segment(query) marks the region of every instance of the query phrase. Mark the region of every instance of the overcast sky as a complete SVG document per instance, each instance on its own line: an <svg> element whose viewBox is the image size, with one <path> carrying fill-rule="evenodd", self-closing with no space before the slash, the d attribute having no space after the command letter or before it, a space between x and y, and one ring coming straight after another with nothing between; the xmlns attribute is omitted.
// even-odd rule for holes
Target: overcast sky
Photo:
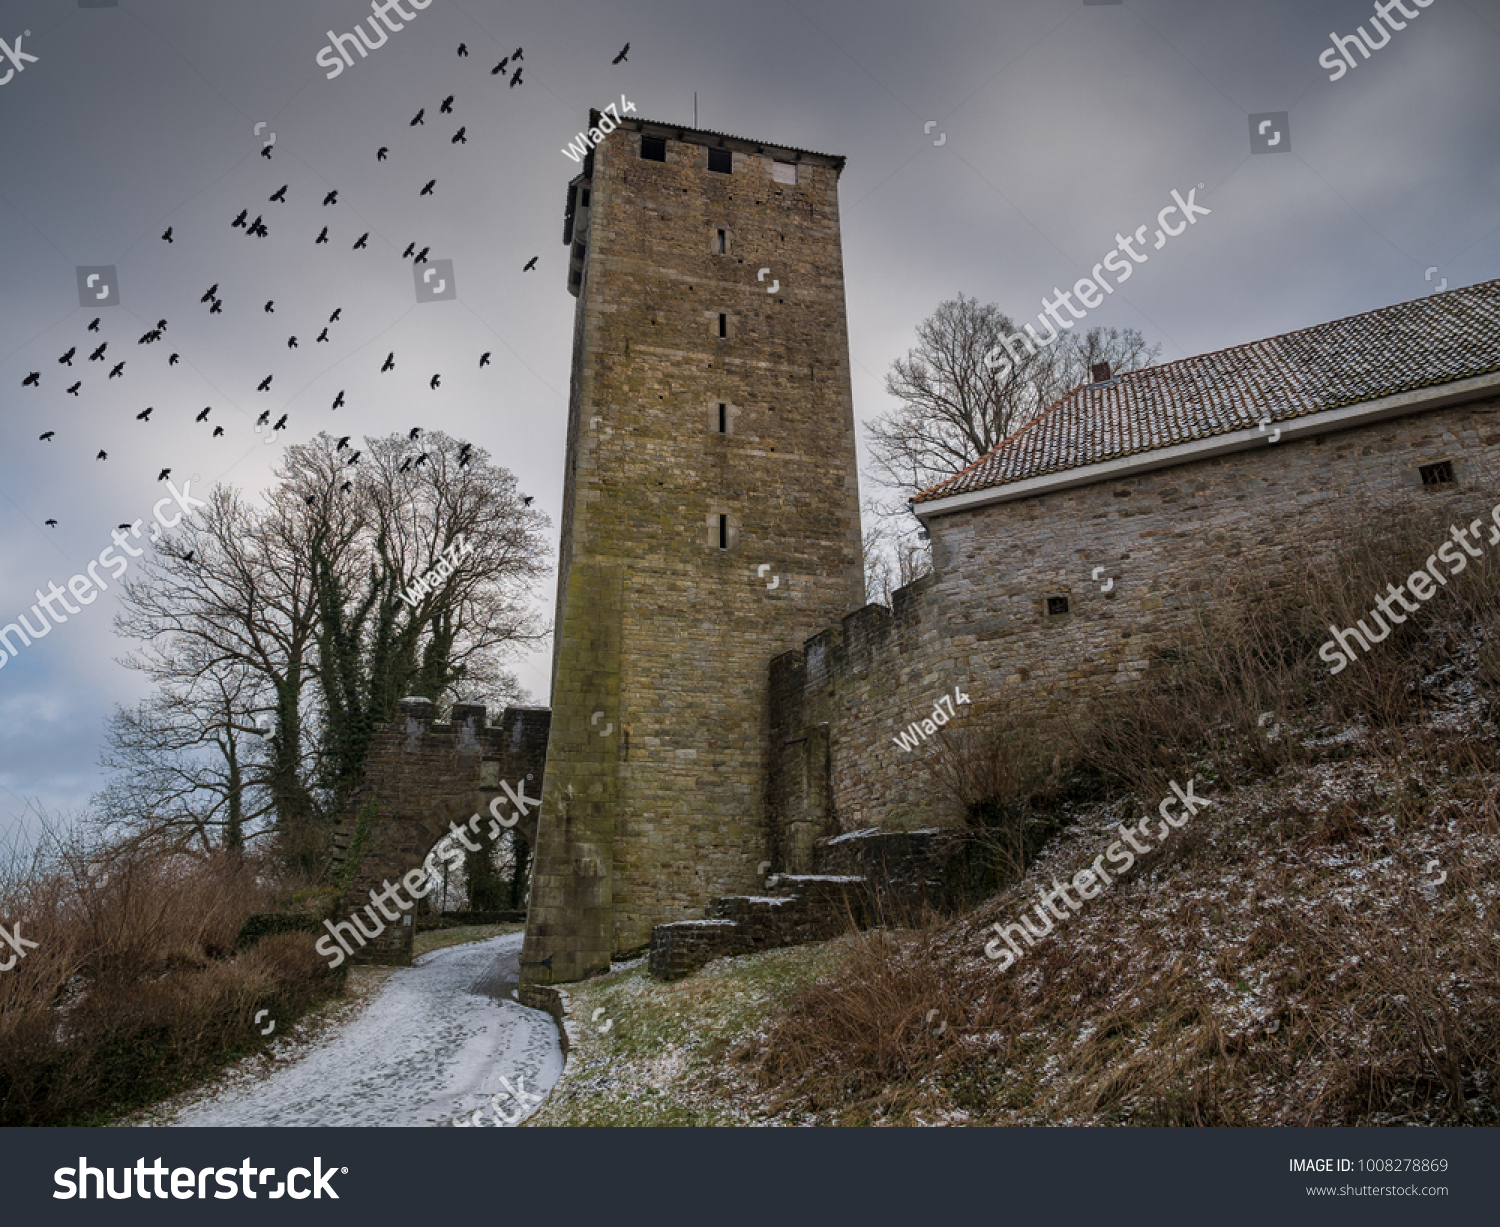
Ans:
<svg viewBox="0 0 1500 1227"><path fill-rule="evenodd" d="M252 430L262 409L288 415L287 439L431 428L469 439L514 473L558 525L573 311L561 238L566 183L578 168L561 151L595 107L627 97L641 117L691 125L714 130L848 157L841 193L855 409L862 422L890 409L882 375L939 302L962 291L1026 319L1057 286L1067 288L1180 193L1212 211L1155 252L1087 321L1138 329L1174 360L1500 275L1500 0L1434 0L1336 82L1318 57L1373 16L1369 0L1071 0L714 2L438 0L331 81L315 60L329 38L370 17L369 0L0 0L0 39L23 57L0 65L0 298L0 623L28 610L39 587L65 583L103 549L115 524L149 517L164 466L199 490L227 481L253 495L266 488L277 452ZM24 830L27 805L76 814L97 788L104 719L144 695L141 678L117 664L131 645L114 636L111 592L0 669L0 845ZM419 305L405 248L412 242L453 263L458 298ZM114 266L120 306L81 307L78 267ZM547 654L516 665L537 702L547 702ZM1251 117L1285 112L1259 138L1275 146L1253 154ZM266 220L264 240L229 225L242 208ZM522 85L490 70L521 45ZM169 324L160 344L136 344L163 317ZM216 283L221 314L199 300ZM327 344L314 339L339 307Z"/></svg>

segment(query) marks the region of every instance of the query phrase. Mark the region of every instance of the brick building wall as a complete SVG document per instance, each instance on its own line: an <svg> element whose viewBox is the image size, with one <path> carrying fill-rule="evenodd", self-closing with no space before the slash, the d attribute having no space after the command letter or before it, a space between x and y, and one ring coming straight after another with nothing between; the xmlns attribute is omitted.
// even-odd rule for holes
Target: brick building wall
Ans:
<svg viewBox="0 0 1500 1227"><path fill-rule="evenodd" d="M837 195L841 159L629 119L601 142L570 189L575 335L550 748L522 976L568 981L608 968L609 954L644 947L654 924L700 915L706 899L752 888L767 846L763 771L768 745L766 661L863 601L859 511ZM642 158L642 137L663 140L664 162ZM713 161L728 157L731 174L709 169Z"/></svg>
<svg viewBox="0 0 1500 1227"><path fill-rule="evenodd" d="M930 521L936 575L896 594L894 613L868 606L771 663L774 745L768 781L788 867L800 869L812 834L872 826L957 822L915 760L925 751L902 752L891 739L958 684L972 697L966 721L996 710L1041 722L1139 675L1202 603L1221 591L1231 568L1273 572L1290 546L1333 552L1341 541L1373 525L1364 517L1439 507L1459 525L1488 515L1500 496L1500 397L1483 399L1133 475L942 515ZM1424 487L1418 467L1451 460L1456 482ZM1048 597L1066 597L1068 613L1048 615Z"/></svg>

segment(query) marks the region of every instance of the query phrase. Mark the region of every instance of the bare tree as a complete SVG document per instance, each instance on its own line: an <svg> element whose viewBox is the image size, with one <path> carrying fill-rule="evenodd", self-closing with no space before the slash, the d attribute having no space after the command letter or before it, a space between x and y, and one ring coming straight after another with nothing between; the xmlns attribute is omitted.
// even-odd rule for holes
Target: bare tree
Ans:
<svg viewBox="0 0 1500 1227"><path fill-rule="evenodd" d="M994 305L961 296L945 302L917 327L918 345L892 364L885 389L902 403L867 426L871 443L870 472L878 484L900 497L884 511L894 515L911 494L930 487L975 462L1072 389L1088 380L1091 366L1107 361L1116 373L1152 364L1160 352L1135 331L1095 328L1081 334L1065 331L1056 343L1025 354L997 371L984 359L1005 337L1021 330Z"/></svg>
<svg viewBox="0 0 1500 1227"><path fill-rule="evenodd" d="M274 812L269 787L269 762L262 740L268 729L246 724L245 713L257 705L245 691L252 677L241 668L211 669L180 684L164 684L134 709L117 708L109 723L101 765L119 774L92 800L96 822L108 838L133 837L178 848L192 843L207 853L217 844L236 850L248 837L269 832L268 817Z"/></svg>
<svg viewBox="0 0 1500 1227"><path fill-rule="evenodd" d="M166 691L184 696L216 676L239 678L245 707L221 711L197 732L204 750L268 712L276 719L256 785L268 794L283 852L310 869L323 854L328 828L360 775L375 723L393 718L399 698L415 692L443 705L461 697L493 701L518 697L521 687L503 666L507 654L548 632L529 604L531 586L545 572L544 517L518 495L514 477L468 445L434 432L417 445L402 436L365 440L360 458L326 434L287 449L277 484L263 508L251 508L232 489L216 488L198 514L168 536L124 590L117 629L142 644L125 663L146 672ZM417 581L446 556L440 575L418 592ZM159 800L170 801L169 773L158 776Z"/></svg>

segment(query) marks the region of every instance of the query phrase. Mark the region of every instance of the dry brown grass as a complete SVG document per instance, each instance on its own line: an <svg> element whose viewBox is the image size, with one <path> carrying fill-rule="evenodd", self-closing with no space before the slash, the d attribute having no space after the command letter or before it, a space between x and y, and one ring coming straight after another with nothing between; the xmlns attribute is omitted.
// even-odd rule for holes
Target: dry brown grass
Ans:
<svg viewBox="0 0 1500 1227"><path fill-rule="evenodd" d="M0 886L0 917L37 945L9 971L0 972L0 1125L93 1124L126 1107L148 1103L261 1042L253 1017L263 1007L283 1021L339 989L341 980L313 950L310 934L289 934L264 939L242 954L232 948L245 919L275 903L274 891L255 880L267 867L228 857L186 857L126 844L105 855L57 845ZM87 873L90 862L103 866L95 877Z"/></svg>

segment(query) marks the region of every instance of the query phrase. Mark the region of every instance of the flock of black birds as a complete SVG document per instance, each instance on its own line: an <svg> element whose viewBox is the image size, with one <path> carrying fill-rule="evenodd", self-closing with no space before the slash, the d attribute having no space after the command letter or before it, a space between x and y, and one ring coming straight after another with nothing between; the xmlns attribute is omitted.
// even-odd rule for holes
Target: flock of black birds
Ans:
<svg viewBox="0 0 1500 1227"><path fill-rule="evenodd" d="M232 229L244 229L248 237L269 238L270 232L261 213L250 222L247 207L231 220ZM520 46L491 70L491 75L502 75L512 63L516 64L508 88L523 84L523 50ZM202 296L199 304L208 304L211 316L224 313L217 281ZM137 345L152 345L162 340L169 324L164 318L140 338ZM402 252L402 260L412 258L414 264L426 263L431 246L418 250L414 241ZM428 461L428 452L404 459L399 471L403 473ZM267 198L269 203L286 204L290 184L284 184ZM456 95L449 94L437 108L442 115L453 115ZM41 387L41 371L32 371L22 380L22 387ZM89 355L89 361L104 361L110 341L105 340ZM468 144L467 125L461 125L449 140L453 144ZM472 458L471 444L465 443L459 452L459 468L466 467ZM110 369L107 379L123 378L127 361L121 360ZM419 197L433 196L438 180L431 178L420 188ZM72 346L57 361L70 368L79 348ZM332 189L323 198L322 207L337 206L339 189ZM323 226L313 243L319 245L329 243L329 226ZM353 250L366 250L370 234L367 230L354 243ZM408 126L425 126L426 108L421 108ZM195 423L205 424L213 408L207 405L195 416ZM271 427L273 434L286 428L289 415L283 414ZM390 351L379 373L395 369L395 354ZM256 431L271 423L269 409L256 420ZM269 392L275 372L257 385L257 392ZM135 416L137 421L149 422L154 407L149 406ZM381 146L375 155L378 162L388 161L390 146ZM340 389L331 407L336 410L345 405L345 390ZM77 398L84 382L80 378L65 390ZM168 226L160 238L169 244L174 244L174 226ZM630 45L628 41L612 63L625 62ZM493 353L487 351L480 356L479 368L488 367ZM428 385L433 390L440 388L441 373L434 373ZM39 441L50 442L57 436L54 429L41 433ZM161 468L156 481L170 480L171 468ZM94 318L86 330L97 334L102 318ZM329 325L339 322L343 309L338 307L329 318ZM522 270L534 271L539 257L533 255ZM355 450L345 465L356 466L362 453ZM274 145L266 145L260 151L263 158L271 159ZM316 341L329 342L329 328L324 326ZM350 435L339 439L336 451L342 451L348 446ZM166 365L178 366L180 353L172 352ZM226 428L215 424L211 437L223 437ZM458 57L467 58L469 53L466 44L459 44ZM275 299L265 302L264 313L274 313ZM407 440L416 441L421 428L411 428ZM288 348L299 348L297 335L289 337ZM95 460L107 461L108 452L100 448ZM346 480L339 488L344 492L352 490L352 482ZM54 528L59 521L49 518L44 524ZM533 499L528 496L522 500L528 507Z"/></svg>

